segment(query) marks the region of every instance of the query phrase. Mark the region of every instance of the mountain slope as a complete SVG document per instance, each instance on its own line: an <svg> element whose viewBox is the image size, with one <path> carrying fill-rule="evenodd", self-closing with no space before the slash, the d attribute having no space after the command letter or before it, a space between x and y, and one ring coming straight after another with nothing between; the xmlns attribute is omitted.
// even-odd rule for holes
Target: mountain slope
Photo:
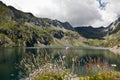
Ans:
<svg viewBox="0 0 120 80"><path fill-rule="evenodd" d="M94 28L91 26L85 26L81 27L75 27L74 29L80 34L84 37L88 38L97 39L103 39L104 35L105 37L107 33L107 29L103 27L95 28Z"/></svg>
<svg viewBox="0 0 120 80"><path fill-rule="evenodd" d="M67 22L63 23L57 20L53 20L46 18L38 18L34 16L30 13L25 13L19 10L18 10L11 6L7 6L1 2L0 3L0 7L1 5L0 10L2 13L0 13L0 16L5 17L1 19L4 19L8 21L13 20L21 23L22 21L23 23L26 22L33 23L34 25L43 27L50 26L64 28L70 30L74 30L72 26Z"/></svg>
<svg viewBox="0 0 120 80"><path fill-rule="evenodd" d="M84 37L91 39L104 39L106 36L116 34L120 29L120 19L119 17L116 21L112 22L109 26L105 27L93 28L95 27L89 26L85 26L75 27L74 29L80 34Z"/></svg>
<svg viewBox="0 0 120 80"><path fill-rule="evenodd" d="M120 45L120 18L117 19L117 20L110 24L107 28L108 30L106 38L107 41L105 42L108 44L105 44L111 47L118 46Z"/></svg>
<svg viewBox="0 0 120 80"><path fill-rule="evenodd" d="M87 44L87 45L96 46L100 46L109 47L120 46L120 19L119 17L116 21L112 22L109 26L105 28L101 27L100 28L86 27L79 27L75 28L76 31L84 37L86 37L86 40L83 42Z"/></svg>
<svg viewBox="0 0 120 80"><path fill-rule="evenodd" d="M30 13L25 13L19 10L17 10L13 7L11 6L7 6L3 3L0 0L0 45L1 47L14 46L42 46L46 45L57 46L66 46L75 45L79 45L81 44L81 40L82 38L78 33L74 31L74 29L68 22L64 22L64 23L57 20L53 20L46 18L38 18L34 16Z"/></svg>
<svg viewBox="0 0 120 80"><path fill-rule="evenodd" d="M120 18L117 19L117 20L113 22L107 27L109 35L111 35L118 32L120 29Z"/></svg>

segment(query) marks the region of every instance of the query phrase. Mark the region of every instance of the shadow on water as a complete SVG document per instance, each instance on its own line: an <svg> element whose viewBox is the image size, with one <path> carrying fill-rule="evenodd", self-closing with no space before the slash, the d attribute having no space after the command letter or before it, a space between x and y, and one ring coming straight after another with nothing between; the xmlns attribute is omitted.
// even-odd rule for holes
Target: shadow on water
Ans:
<svg viewBox="0 0 120 80"><path fill-rule="evenodd" d="M34 72L35 69L39 69L38 68L43 66L47 63L51 63L56 65L62 68L68 69L69 71L78 75L79 76L83 76L96 74L99 72L108 72L112 70L115 70L120 71L120 63L119 58L120 60L120 55L117 55L112 53L105 49L98 49L80 48L70 48L67 50L64 48L38 48L33 47L35 48L0 48L0 78L3 80L18 80L25 77L29 76L30 73ZM113 64L117 65L116 67L112 67L111 64Z"/></svg>

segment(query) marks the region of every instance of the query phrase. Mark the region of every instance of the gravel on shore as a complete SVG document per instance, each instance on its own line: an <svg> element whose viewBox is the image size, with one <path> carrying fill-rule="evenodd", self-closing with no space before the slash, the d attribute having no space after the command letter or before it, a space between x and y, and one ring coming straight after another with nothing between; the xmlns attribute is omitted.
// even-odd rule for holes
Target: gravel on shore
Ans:
<svg viewBox="0 0 120 80"><path fill-rule="evenodd" d="M109 50L114 53L116 54L120 54L120 48L110 48Z"/></svg>

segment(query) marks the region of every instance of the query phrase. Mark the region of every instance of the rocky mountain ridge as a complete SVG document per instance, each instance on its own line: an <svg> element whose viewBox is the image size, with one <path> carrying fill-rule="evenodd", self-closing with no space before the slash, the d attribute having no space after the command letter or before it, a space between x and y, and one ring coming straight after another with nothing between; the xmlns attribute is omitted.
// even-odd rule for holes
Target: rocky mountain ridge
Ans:
<svg viewBox="0 0 120 80"><path fill-rule="evenodd" d="M18 22L22 21L20 22L24 21L23 22L33 23L34 25L43 27L50 26L64 28L70 30L74 30L72 26L67 22L61 22L57 20L52 20L48 18L38 18L33 15L34 14L29 13L25 13L19 10L18 10L11 6L7 6L1 2L0 1L0 5L5 6L3 7L7 9L7 13L10 15L6 15L10 18L7 20L14 20Z"/></svg>
<svg viewBox="0 0 120 80"><path fill-rule="evenodd" d="M74 29L80 34L84 37L94 39L105 39L103 38L109 35L111 35L118 32L120 29L120 19L119 17L116 21L112 22L109 26L105 27L93 28L95 27L89 26L85 26L75 27Z"/></svg>
<svg viewBox="0 0 120 80"><path fill-rule="evenodd" d="M71 43L75 42L80 39L80 35L76 32L75 32L73 27L67 22L61 22L57 20L54 20L46 18L38 18L33 15L30 13L26 13L16 9L14 7L10 6L6 6L5 4L0 1L0 45L1 47L14 46L27 46L31 47L32 46L41 46L45 45L58 46L65 46L76 45ZM77 45L79 44L77 43L76 43Z"/></svg>
<svg viewBox="0 0 120 80"><path fill-rule="evenodd" d="M88 38L97 39L103 39L104 36L106 36L107 32L106 28L103 27L95 28L91 26L81 26L79 27L75 27L74 29L80 34L84 37Z"/></svg>

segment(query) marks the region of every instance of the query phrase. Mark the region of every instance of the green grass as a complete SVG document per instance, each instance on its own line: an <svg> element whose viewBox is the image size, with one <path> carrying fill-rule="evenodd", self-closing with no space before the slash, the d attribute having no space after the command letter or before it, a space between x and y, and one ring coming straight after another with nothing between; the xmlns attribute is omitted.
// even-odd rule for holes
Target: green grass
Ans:
<svg viewBox="0 0 120 80"><path fill-rule="evenodd" d="M5 19L7 14L8 14L8 11L7 7L3 6L3 5L0 1L0 20Z"/></svg>
<svg viewBox="0 0 120 80"><path fill-rule="evenodd" d="M86 39L83 43L90 46L105 46L103 44L104 40L94 39Z"/></svg>
<svg viewBox="0 0 120 80"><path fill-rule="evenodd" d="M100 73L96 75L92 75L83 77L79 77L79 80L120 80L120 72L112 72L108 73L102 72L104 73ZM47 73L40 75L33 80L63 80L65 75L66 74L60 74L50 73Z"/></svg>
<svg viewBox="0 0 120 80"><path fill-rule="evenodd" d="M54 42L55 46L65 46L65 44L61 41L55 38L54 37Z"/></svg>
<svg viewBox="0 0 120 80"><path fill-rule="evenodd" d="M14 45L14 44L11 39L6 36L7 35L1 34L0 35L0 47L7 47L13 45Z"/></svg>
<svg viewBox="0 0 120 80"><path fill-rule="evenodd" d="M62 80L63 75L59 74L51 73L48 73L41 75L34 80Z"/></svg>
<svg viewBox="0 0 120 80"><path fill-rule="evenodd" d="M93 75L84 77L80 77L79 80L120 80L120 72L111 72L109 73L101 73L97 75Z"/></svg>

